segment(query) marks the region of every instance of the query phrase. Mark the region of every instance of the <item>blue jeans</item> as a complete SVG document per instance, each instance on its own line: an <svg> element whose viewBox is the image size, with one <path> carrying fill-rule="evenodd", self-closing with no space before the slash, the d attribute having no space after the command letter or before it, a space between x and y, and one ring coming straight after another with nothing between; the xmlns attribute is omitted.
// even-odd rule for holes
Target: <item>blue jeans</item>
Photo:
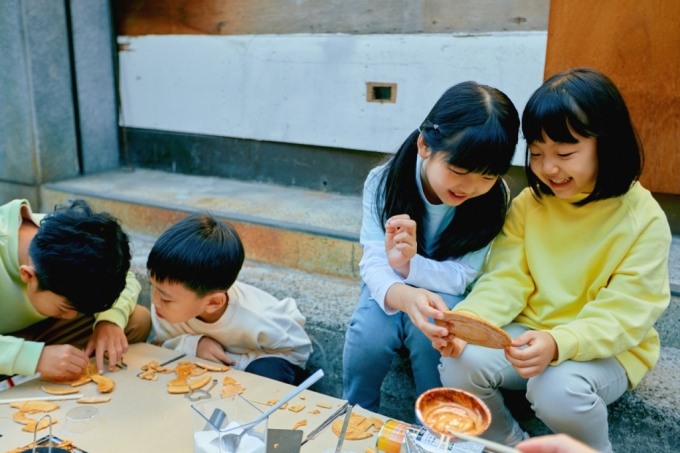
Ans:
<svg viewBox="0 0 680 453"><path fill-rule="evenodd" d="M378 412L380 401L380 391L382 383L388 373L392 359L404 345L408 350L418 396L431 388L441 387L438 369L441 354L433 348L431 342L411 321L407 314L401 312L388 316L371 296L368 287L363 283L359 300L351 318L346 335L343 356L343 398L368 410ZM464 297L438 293L450 309L461 301Z"/></svg>
<svg viewBox="0 0 680 453"><path fill-rule="evenodd" d="M284 359L276 357L265 357L253 361L246 367L245 371L254 374L292 385L297 385L306 379L308 373L300 367L293 364Z"/></svg>

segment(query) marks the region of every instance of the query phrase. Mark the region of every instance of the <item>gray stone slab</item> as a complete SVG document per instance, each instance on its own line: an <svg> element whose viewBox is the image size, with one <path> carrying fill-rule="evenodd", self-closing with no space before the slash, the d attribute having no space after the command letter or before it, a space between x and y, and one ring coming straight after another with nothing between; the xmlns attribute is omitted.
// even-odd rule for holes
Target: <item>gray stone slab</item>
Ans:
<svg viewBox="0 0 680 453"><path fill-rule="evenodd" d="M88 174L110 170L119 167L118 116L114 58L118 57L114 50L115 42L109 0L69 0L70 8L73 50L73 60L75 71L79 129L83 173Z"/></svg>

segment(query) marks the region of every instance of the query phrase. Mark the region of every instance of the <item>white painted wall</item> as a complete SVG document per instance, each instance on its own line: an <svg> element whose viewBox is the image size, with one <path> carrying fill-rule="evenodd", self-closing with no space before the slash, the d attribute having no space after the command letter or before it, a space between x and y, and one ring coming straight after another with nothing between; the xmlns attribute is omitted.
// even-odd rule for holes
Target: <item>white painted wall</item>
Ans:
<svg viewBox="0 0 680 453"><path fill-rule="evenodd" d="M384 152L394 152L409 133L417 127L446 88L461 81L472 80L501 89L512 99L520 113L532 92L542 84L547 38L547 32L506 32L480 35L342 35L338 34L217 36L176 35L129 37L119 37L119 43L126 44L127 50L119 53L124 126L132 127ZM366 102L366 82L398 83L396 104ZM522 164L522 153L516 153L515 164Z"/></svg>

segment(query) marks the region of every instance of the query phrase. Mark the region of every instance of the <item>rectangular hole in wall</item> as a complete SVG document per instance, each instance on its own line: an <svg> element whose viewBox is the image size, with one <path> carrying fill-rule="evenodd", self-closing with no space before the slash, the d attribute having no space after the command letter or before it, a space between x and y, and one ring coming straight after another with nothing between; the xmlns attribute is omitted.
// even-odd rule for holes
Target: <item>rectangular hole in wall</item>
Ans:
<svg viewBox="0 0 680 453"><path fill-rule="evenodd" d="M396 99L397 83L388 83L366 82L366 99L368 102L389 103L395 103Z"/></svg>

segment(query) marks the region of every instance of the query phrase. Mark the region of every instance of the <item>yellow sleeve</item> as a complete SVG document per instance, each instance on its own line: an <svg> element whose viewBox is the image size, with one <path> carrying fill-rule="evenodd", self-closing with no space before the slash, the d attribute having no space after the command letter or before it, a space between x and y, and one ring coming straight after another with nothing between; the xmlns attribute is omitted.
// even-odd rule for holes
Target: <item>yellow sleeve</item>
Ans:
<svg viewBox="0 0 680 453"><path fill-rule="evenodd" d="M593 300L585 305L573 321L553 328L550 332L558 345L559 351L558 359L552 364L558 364L566 360L587 361L595 359L612 357L637 346L651 335L657 336L652 327L671 301L668 274L668 259L671 241L670 229L664 214L660 212L652 212L624 258L611 277L607 286L601 289Z"/></svg>
<svg viewBox="0 0 680 453"><path fill-rule="evenodd" d="M525 190L514 199L509 210L508 217L499 236L495 239L490 254L486 271L479 279L470 294L453 309L480 317L497 326L503 326L512 322L525 306L529 296L534 290L534 283L529 271L525 253L525 222L528 200L531 196L529 190Z"/></svg>
<svg viewBox="0 0 680 453"><path fill-rule="evenodd" d="M95 327L98 322L105 321L111 322L117 325L122 329L125 329L130 315L134 309L137 302L137 298L141 290L141 286L137 280L133 272L128 271L126 278L126 285L116 302L110 309L95 315L96 320Z"/></svg>

